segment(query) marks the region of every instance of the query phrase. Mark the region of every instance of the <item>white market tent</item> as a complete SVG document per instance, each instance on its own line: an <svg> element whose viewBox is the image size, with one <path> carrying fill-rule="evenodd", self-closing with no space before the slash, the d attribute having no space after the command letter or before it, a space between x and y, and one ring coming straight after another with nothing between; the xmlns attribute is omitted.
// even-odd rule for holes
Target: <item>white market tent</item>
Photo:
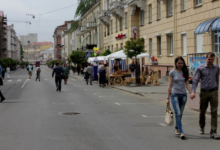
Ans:
<svg viewBox="0 0 220 150"><path fill-rule="evenodd" d="M142 54L137 55L137 58L148 57L149 68L150 70L150 58L149 54L145 53L140 53ZM140 61L140 67L142 70L142 61ZM134 58L134 57L133 56L133 58Z"/></svg>

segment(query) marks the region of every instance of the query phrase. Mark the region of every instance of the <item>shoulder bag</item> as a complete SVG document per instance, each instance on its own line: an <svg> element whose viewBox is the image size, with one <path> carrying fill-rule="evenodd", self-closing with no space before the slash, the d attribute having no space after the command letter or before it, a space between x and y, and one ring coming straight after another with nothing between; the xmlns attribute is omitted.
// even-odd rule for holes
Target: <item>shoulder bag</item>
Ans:
<svg viewBox="0 0 220 150"><path fill-rule="evenodd" d="M165 122L166 124L171 126L172 125L174 124L173 117L173 113L170 107L170 105L167 105L165 113Z"/></svg>

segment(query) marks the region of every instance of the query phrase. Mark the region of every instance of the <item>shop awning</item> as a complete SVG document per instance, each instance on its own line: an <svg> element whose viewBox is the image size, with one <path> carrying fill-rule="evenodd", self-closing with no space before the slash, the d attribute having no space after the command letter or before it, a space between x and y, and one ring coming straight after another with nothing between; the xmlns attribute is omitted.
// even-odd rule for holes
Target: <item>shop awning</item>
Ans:
<svg viewBox="0 0 220 150"><path fill-rule="evenodd" d="M219 18L215 18L205 21L198 25L195 31L195 34L201 34L208 31L210 27L211 26L212 26L211 31L215 31L219 29L220 27L220 23L218 22L220 22ZM213 26L215 23L215 27Z"/></svg>

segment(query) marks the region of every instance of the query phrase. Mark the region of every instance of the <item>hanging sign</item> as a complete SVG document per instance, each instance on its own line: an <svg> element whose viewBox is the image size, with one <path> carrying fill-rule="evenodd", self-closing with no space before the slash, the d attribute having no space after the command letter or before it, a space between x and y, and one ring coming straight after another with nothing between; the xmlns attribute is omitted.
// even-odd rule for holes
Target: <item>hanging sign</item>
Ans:
<svg viewBox="0 0 220 150"><path fill-rule="evenodd" d="M133 26L132 29L132 36L134 39L135 41L137 38L137 26Z"/></svg>
<svg viewBox="0 0 220 150"><path fill-rule="evenodd" d="M117 40L125 38L127 38L127 36L128 35L124 34L120 33L122 34L118 34L118 36L114 38Z"/></svg>

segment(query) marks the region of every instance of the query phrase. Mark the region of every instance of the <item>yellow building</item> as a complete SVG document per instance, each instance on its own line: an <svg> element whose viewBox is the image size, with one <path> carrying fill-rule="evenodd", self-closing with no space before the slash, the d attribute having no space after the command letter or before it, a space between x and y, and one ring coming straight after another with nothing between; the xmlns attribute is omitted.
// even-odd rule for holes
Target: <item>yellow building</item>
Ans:
<svg viewBox="0 0 220 150"><path fill-rule="evenodd" d="M132 37L143 37L145 40L145 48L146 52L158 58L158 65L152 65L152 68L158 68L159 72L159 77L165 76L167 69L171 70L173 67L174 58L178 56L183 56L186 61L187 59L187 54L193 53L212 52L220 52L220 19L220 1L218 0L160 0L102 0L103 8L99 13L99 18L103 25L103 33L104 39L103 43L104 49L109 49L112 51L119 49L123 49L124 43ZM142 59L142 64L147 64L146 59Z"/></svg>

